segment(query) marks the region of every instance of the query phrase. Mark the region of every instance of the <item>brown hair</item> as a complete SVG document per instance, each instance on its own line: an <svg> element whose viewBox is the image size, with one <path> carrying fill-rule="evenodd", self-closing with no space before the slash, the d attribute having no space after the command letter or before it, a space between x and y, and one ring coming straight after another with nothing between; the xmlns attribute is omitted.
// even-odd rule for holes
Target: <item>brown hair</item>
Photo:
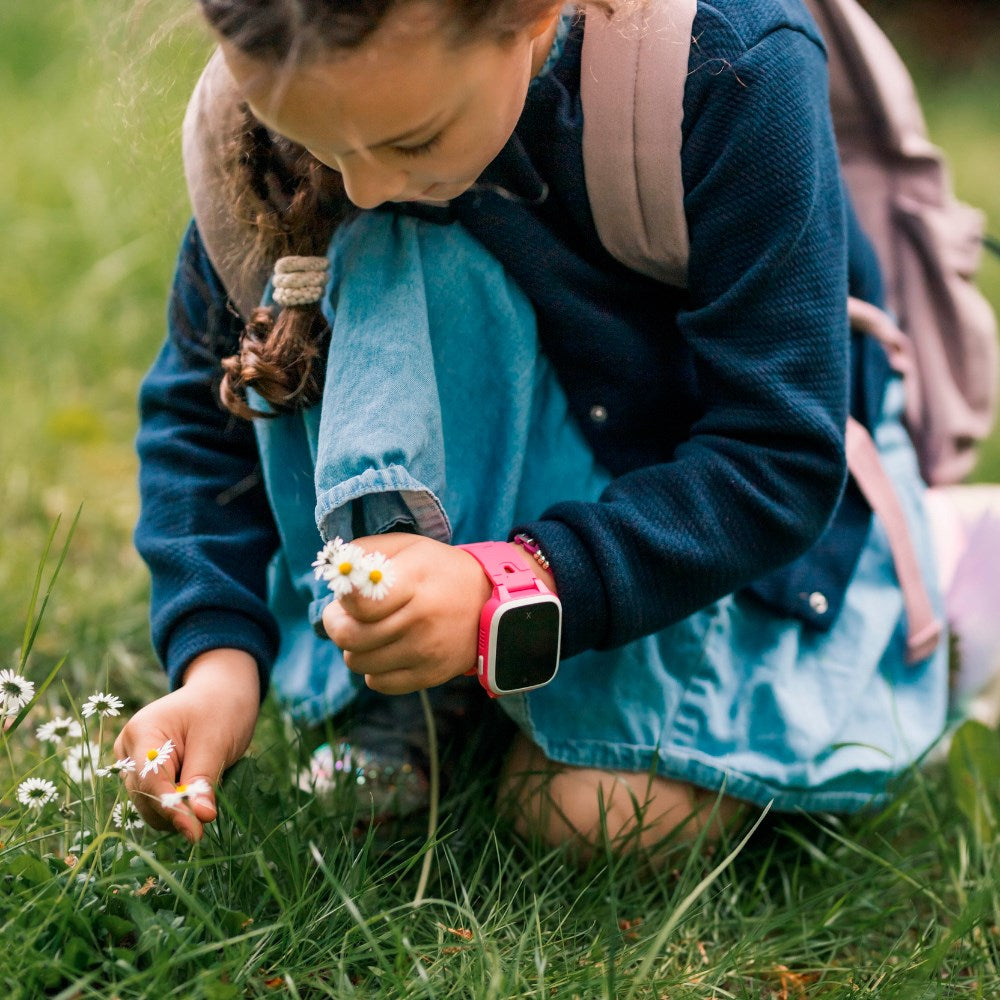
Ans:
<svg viewBox="0 0 1000 1000"><path fill-rule="evenodd" d="M229 201L237 217L254 227L257 238L247 257L247 268L288 255L323 256L339 222L353 212L338 173L322 164L303 148L267 130L244 105L239 126L229 144L225 161ZM266 400L275 414L318 403L322 390L323 368L330 331L318 305L285 306L275 319L273 308L255 308L241 336L238 353L224 359L220 396L225 407L243 418L267 415L248 406L245 390L250 386ZM197 0L210 27L250 57L274 63L303 60L340 49L349 50L362 45L391 10L409 0ZM454 38L468 40L489 35L502 38L532 23L554 7L553 0L439 0Z"/></svg>
<svg viewBox="0 0 1000 1000"><path fill-rule="evenodd" d="M264 260L269 264L286 255L323 256L334 230L351 210L339 174L312 157L305 149L271 133L243 105L240 124L228 145L224 166L229 188L227 201L236 217L250 224L257 235L246 257L245 266L251 272ZM275 415L316 403L320 399L324 354L330 331L318 304L284 307L275 319L273 307L256 307L241 336L238 353L224 359L220 396L225 407L245 419L266 414L249 406L246 400L247 386L262 395Z"/></svg>

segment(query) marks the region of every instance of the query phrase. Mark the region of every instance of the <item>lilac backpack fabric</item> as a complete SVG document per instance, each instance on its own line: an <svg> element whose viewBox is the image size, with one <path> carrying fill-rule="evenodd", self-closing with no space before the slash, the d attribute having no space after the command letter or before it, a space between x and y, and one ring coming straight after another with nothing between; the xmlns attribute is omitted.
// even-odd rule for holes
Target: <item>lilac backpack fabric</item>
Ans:
<svg viewBox="0 0 1000 1000"><path fill-rule="evenodd" d="M852 323L878 336L883 331L895 365L906 376L906 420L926 483L937 485L959 482L972 469L976 444L991 432L996 411L997 329L994 311L972 283L983 248L984 215L955 199L942 153L930 143L911 77L893 46L856 0L804 0L822 32L828 50L832 112L844 176L859 219L875 247L884 274L889 308L899 325L886 318L872 323L863 305L852 303ZM684 87L696 0L654 0L611 20L592 15L585 34L581 84L585 110L584 159L595 222L606 249L633 269L673 284L684 285L688 242L680 177L680 133Z"/></svg>

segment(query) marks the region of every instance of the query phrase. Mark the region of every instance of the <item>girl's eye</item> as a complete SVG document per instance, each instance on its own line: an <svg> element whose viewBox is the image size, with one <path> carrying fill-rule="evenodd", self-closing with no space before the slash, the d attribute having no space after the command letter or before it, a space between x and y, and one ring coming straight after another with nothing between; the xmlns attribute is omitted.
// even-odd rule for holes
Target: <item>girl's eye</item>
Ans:
<svg viewBox="0 0 1000 1000"><path fill-rule="evenodd" d="M415 157L427 154L439 144L441 137L440 133L420 145L408 147L393 147L394 151L405 157Z"/></svg>

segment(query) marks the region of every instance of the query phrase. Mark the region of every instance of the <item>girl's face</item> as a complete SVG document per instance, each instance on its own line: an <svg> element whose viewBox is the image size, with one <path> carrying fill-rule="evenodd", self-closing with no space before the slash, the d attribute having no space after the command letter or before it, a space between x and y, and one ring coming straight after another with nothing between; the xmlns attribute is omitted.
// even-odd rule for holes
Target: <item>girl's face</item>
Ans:
<svg viewBox="0 0 1000 1000"><path fill-rule="evenodd" d="M257 118L274 131L307 148L320 161L341 173L348 197L360 208L371 208L388 201L442 202L458 196L472 185L509 139L521 113L530 81L546 59L554 35L558 5L546 17L509 40L482 39L456 46L440 28L438 8L421 0L399 5L360 48L343 52L330 59L314 58L298 66L276 66L248 57L226 39L221 42L223 54L239 88Z"/></svg>

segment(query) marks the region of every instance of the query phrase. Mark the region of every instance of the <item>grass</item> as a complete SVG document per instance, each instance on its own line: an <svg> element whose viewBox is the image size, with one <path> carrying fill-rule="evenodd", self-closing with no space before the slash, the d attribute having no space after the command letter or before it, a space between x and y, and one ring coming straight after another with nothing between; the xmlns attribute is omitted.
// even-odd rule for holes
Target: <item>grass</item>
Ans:
<svg viewBox="0 0 1000 1000"><path fill-rule="evenodd" d="M994 997L1000 994L1000 839L996 735L969 726L951 761L908 776L894 805L882 815L851 820L770 818L732 862L707 881L726 854L677 849L660 875L607 856L578 872L563 851L520 842L493 816L489 782L466 756L445 802L427 905L411 907L425 844L421 830L368 831L347 799L324 810L288 786L299 750L270 706L255 737L254 757L229 776L221 819L201 847L114 825L115 781L66 782L60 759L32 735L57 702L72 712L92 690L112 690L137 705L164 689L146 639L146 578L129 541L135 515L135 387L158 347L172 262L187 215L177 129L188 90L208 47L178 1L65 0L60 4L0 8L0 111L5 149L0 161L0 228L7 240L0 268L4 312L0 348L6 402L0 453L0 669L21 664L38 686L63 661L50 687L0 749L0 982L11 996L146 997L458 997L883 998ZM986 209L994 233L1000 231L998 72L995 59L951 76L911 55L925 87L931 134L950 151L959 194ZM51 555L31 612L38 560L58 514L57 549L78 506L82 511L55 589L29 653L24 636L56 563ZM36 815L16 804L16 785L28 776L56 779L60 798ZM1000 480L999 434L985 447L979 475ZM1000 264L985 263L982 286L1000 304ZM116 720L90 726L106 757Z"/></svg>

